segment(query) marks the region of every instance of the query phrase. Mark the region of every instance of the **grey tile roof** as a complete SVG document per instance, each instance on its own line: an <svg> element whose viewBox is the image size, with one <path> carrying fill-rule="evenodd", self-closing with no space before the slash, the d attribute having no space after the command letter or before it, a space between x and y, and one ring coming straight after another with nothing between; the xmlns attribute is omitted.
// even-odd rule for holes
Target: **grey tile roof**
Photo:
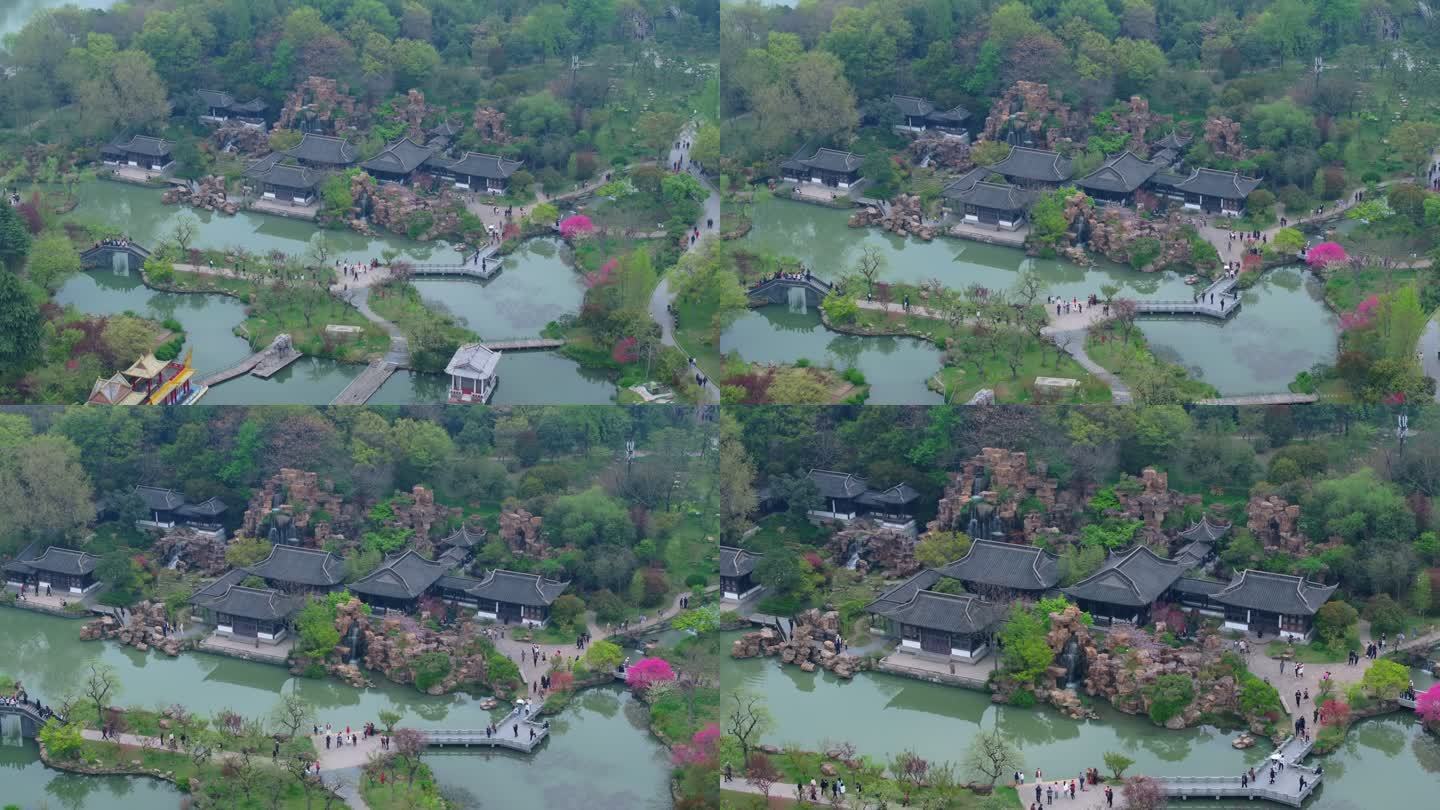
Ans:
<svg viewBox="0 0 1440 810"><path fill-rule="evenodd" d="M208 518L214 518L225 512L228 507L223 501L216 497L212 497L198 504L186 504L176 509L177 513L187 517Z"/></svg>
<svg viewBox="0 0 1440 810"><path fill-rule="evenodd" d="M495 569L476 585L466 591L478 598L527 606L550 606L568 587L570 583L546 579L538 575Z"/></svg>
<svg viewBox="0 0 1440 810"><path fill-rule="evenodd" d="M444 547L446 546L464 549L470 549L485 542L488 532L484 529L472 532L463 524L457 530L439 541L437 545Z"/></svg>
<svg viewBox="0 0 1440 810"><path fill-rule="evenodd" d="M951 198L967 204L990 209L1009 211L1024 211L1034 200L1034 195L1030 192L1012 185L983 181L975 183L968 189L951 194Z"/></svg>
<svg viewBox="0 0 1440 810"><path fill-rule="evenodd" d="M1181 577L1173 586L1176 591L1189 594L1210 596L1215 594L1227 587L1227 583L1188 577Z"/></svg>
<svg viewBox="0 0 1440 810"><path fill-rule="evenodd" d="M1060 579L1058 558L1038 547L977 539L963 558L938 569L941 574L957 579L998 587L1042 591L1052 589Z"/></svg>
<svg viewBox="0 0 1440 810"><path fill-rule="evenodd" d="M464 344L458 348L447 365L445 374L457 374L470 378L487 378L495 375L502 353L492 350L480 343Z"/></svg>
<svg viewBox="0 0 1440 810"><path fill-rule="evenodd" d="M380 171L397 174L408 174L421 166L434 152L430 149L405 137L387 146L385 150L360 164L362 168L372 171Z"/></svg>
<svg viewBox="0 0 1440 810"><path fill-rule="evenodd" d="M290 150L286 150L285 154L298 159L334 165L349 165L355 163L358 158L356 149L347 139L310 133L306 133L299 144Z"/></svg>
<svg viewBox="0 0 1440 810"><path fill-rule="evenodd" d="M1178 190L1226 199L1244 199L1260 185L1261 181L1257 178L1247 178L1236 173L1205 168L1198 168L1189 177L1174 185Z"/></svg>
<svg viewBox="0 0 1440 810"><path fill-rule="evenodd" d="M903 605L876 612L903 624L957 633L977 633L984 632L998 623L1003 617L1004 607L981 599L972 595L950 595L927 590L919 590Z"/></svg>
<svg viewBox="0 0 1440 810"><path fill-rule="evenodd" d="M150 136L134 135L128 142L112 144L112 147L128 152L154 157L164 157L169 155L173 147L173 143L164 139Z"/></svg>
<svg viewBox="0 0 1440 810"><path fill-rule="evenodd" d="M268 580L275 580L310 586L331 586L340 584L344 578L344 565L341 559L328 551L281 544L275 544L267 558L245 569L249 572Z"/></svg>
<svg viewBox="0 0 1440 810"><path fill-rule="evenodd" d="M1152 142L1152 147L1163 150L1166 149L1173 150L1177 152L1181 151L1192 142L1193 137L1173 131L1156 141Z"/></svg>
<svg viewBox="0 0 1440 810"><path fill-rule="evenodd" d="M815 485L820 495L827 498L857 498L869 488L864 479L849 473L815 469L811 469L807 475Z"/></svg>
<svg viewBox="0 0 1440 810"><path fill-rule="evenodd" d="M720 556L720 575L727 577L739 577L752 573L762 555L736 548L721 545L719 550Z"/></svg>
<svg viewBox="0 0 1440 810"><path fill-rule="evenodd" d="M910 117L925 117L936 109L932 103L925 99L918 97L897 94L891 96L891 102L900 110L903 115Z"/></svg>
<svg viewBox="0 0 1440 810"><path fill-rule="evenodd" d="M446 118L426 132L433 137L452 138L459 134L462 130L462 126Z"/></svg>
<svg viewBox="0 0 1440 810"><path fill-rule="evenodd" d="M1260 610L1289 615L1313 615L1328 599L1338 586L1325 586L1311 583L1300 577L1248 569L1225 588L1214 595L1216 602L1230 606Z"/></svg>
<svg viewBox="0 0 1440 810"><path fill-rule="evenodd" d="M1120 193L1129 193L1135 191L1163 167L1160 163L1143 160L1130 151L1128 150L1108 158L1098 169L1076 182L1081 188Z"/></svg>
<svg viewBox="0 0 1440 810"><path fill-rule="evenodd" d="M981 166L972 169L946 184L942 189L941 195L948 198L957 198L962 194L969 191L973 186L995 174L989 167Z"/></svg>
<svg viewBox="0 0 1440 810"><path fill-rule="evenodd" d="M465 175L495 179L507 179L524 164L519 161L511 160L492 154L466 152L464 156L453 161L439 156L431 157L427 162L428 166L458 175Z"/></svg>
<svg viewBox="0 0 1440 810"><path fill-rule="evenodd" d="M452 575L447 574L440 577L434 582L434 587L445 590L465 592L479 584L482 580L471 577Z"/></svg>
<svg viewBox="0 0 1440 810"><path fill-rule="evenodd" d="M1052 151L1015 146L1004 159L990 166L991 170L1006 176L1038 181L1059 182L1068 179L1072 172L1071 161Z"/></svg>
<svg viewBox="0 0 1440 810"><path fill-rule="evenodd" d="M864 505L881 507L898 506L903 506L917 500L920 494L906 483L901 483L882 491L868 490L859 497L858 501Z"/></svg>
<svg viewBox="0 0 1440 810"><path fill-rule="evenodd" d="M1196 566L1204 562L1214 553L1214 543L1198 540L1185 545L1176 552L1173 559L1190 567Z"/></svg>
<svg viewBox="0 0 1440 810"><path fill-rule="evenodd" d="M1163 559L1144 546L1138 546L1125 552L1109 556L1096 573L1061 591L1075 599L1085 599L1119 605L1139 607L1151 604L1180 578L1188 566L1180 562Z"/></svg>
<svg viewBox="0 0 1440 810"><path fill-rule="evenodd" d="M1213 543L1226 536L1232 527L1231 524L1222 524L1211 522L1208 515L1202 515L1202 519L1189 527L1179 532L1178 536L1187 540Z"/></svg>
<svg viewBox="0 0 1440 810"><path fill-rule="evenodd" d="M171 489L147 486L137 485L134 491L146 505L149 510L168 511L177 509L186 503L183 495Z"/></svg>
<svg viewBox="0 0 1440 810"><path fill-rule="evenodd" d="M1162 170L1155 173L1151 179L1151 184L1154 186L1173 189L1188 178L1190 174L1173 172L1168 170Z"/></svg>
<svg viewBox="0 0 1440 810"><path fill-rule="evenodd" d="M828 148L820 148L809 159L805 161L808 166L824 170L847 173L858 171L864 161L864 156Z"/></svg>
<svg viewBox="0 0 1440 810"><path fill-rule="evenodd" d="M301 608L300 601L277 590L244 587L239 584L248 574L242 569L234 569L195 593L189 600L190 604L210 609L216 612L250 618L276 621L285 619Z"/></svg>
<svg viewBox="0 0 1440 810"><path fill-rule="evenodd" d="M197 89L195 92L206 106L214 108L228 108L234 102L234 98L228 92L203 89Z"/></svg>
<svg viewBox="0 0 1440 810"><path fill-rule="evenodd" d="M387 560L373 571L348 585L348 590L360 594L403 599L416 599L431 587L448 570L446 565L425 559L413 549L407 549L402 553Z"/></svg>
<svg viewBox="0 0 1440 810"><path fill-rule="evenodd" d="M970 111L962 106L958 105L947 110L937 110L930 113L926 116L927 120L939 124L959 124L966 120L970 117Z"/></svg>
<svg viewBox="0 0 1440 810"><path fill-rule="evenodd" d="M321 174L315 170L305 167L282 163L272 165L265 171L250 175L262 183L284 188L311 190L315 189L321 183Z"/></svg>
<svg viewBox="0 0 1440 810"><path fill-rule="evenodd" d="M23 560L23 564L29 566L32 570L81 576L93 573L99 558L86 552L50 546L41 554L32 558Z"/></svg>
<svg viewBox="0 0 1440 810"><path fill-rule="evenodd" d="M918 592L929 589L942 579L942 574L934 569L923 569L907 580L880 595L865 608L868 612L879 613L896 608L911 601Z"/></svg>

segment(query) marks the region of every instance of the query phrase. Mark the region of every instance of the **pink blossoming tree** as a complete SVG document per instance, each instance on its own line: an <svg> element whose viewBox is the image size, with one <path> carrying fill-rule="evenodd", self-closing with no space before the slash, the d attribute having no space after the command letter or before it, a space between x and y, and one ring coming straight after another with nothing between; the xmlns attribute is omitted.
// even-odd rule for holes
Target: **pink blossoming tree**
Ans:
<svg viewBox="0 0 1440 810"><path fill-rule="evenodd" d="M650 657L638 660L626 670L626 684L637 691L643 691L658 683L676 680L676 675L668 662L661 658Z"/></svg>
<svg viewBox="0 0 1440 810"><path fill-rule="evenodd" d="M561 221L560 226L561 237L568 239L588 235L595 230L594 225L588 216L581 214L575 214Z"/></svg>
<svg viewBox="0 0 1440 810"><path fill-rule="evenodd" d="M1334 242L1322 242L1310 248L1306 255L1306 262L1313 268L1323 268L1333 264L1348 262L1348 255L1342 246Z"/></svg>
<svg viewBox="0 0 1440 810"><path fill-rule="evenodd" d="M677 765L710 765L716 761L720 731L718 724L710 723L694 733L690 742L677 745L672 754L672 761Z"/></svg>
<svg viewBox="0 0 1440 810"><path fill-rule="evenodd" d="M1419 718L1428 728L1440 730L1440 683L1437 683L1424 692L1418 694L1416 711Z"/></svg>

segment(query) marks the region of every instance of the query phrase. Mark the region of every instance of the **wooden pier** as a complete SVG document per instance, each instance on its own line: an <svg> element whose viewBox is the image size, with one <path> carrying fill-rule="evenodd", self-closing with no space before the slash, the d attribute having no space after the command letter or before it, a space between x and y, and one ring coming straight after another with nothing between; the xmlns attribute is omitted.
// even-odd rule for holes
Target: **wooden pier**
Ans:
<svg viewBox="0 0 1440 810"><path fill-rule="evenodd" d="M489 261L498 248L493 244L489 244L457 263L442 263L410 264L407 269L411 276L451 277L488 280L499 274L502 268L500 260Z"/></svg>
<svg viewBox="0 0 1440 810"><path fill-rule="evenodd" d="M453 730L433 730L423 731L427 745L439 747L496 747L531 753L548 737L549 729L545 723L529 718L523 709L517 707L498 723L494 734L487 735L485 729Z"/></svg>
<svg viewBox="0 0 1440 810"><path fill-rule="evenodd" d="M561 339L529 338L518 338L495 341L483 341L482 345L493 351L516 351L549 350L565 346L565 341Z"/></svg>
<svg viewBox="0 0 1440 810"><path fill-rule="evenodd" d="M383 360L375 360L365 370L353 380L331 401L330 405L361 405L367 402L399 368L397 364Z"/></svg>

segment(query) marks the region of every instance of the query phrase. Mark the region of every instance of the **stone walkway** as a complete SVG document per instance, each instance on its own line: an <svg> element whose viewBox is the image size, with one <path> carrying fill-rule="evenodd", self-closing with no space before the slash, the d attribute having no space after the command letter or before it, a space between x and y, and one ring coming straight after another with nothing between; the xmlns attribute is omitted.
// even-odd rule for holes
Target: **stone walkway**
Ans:
<svg viewBox="0 0 1440 810"><path fill-rule="evenodd" d="M689 356L695 356L678 343L674 333L674 321L668 308L676 301L677 294L671 291L668 275L661 278L652 294L649 305L649 311L652 318L661 328L661 340L663 345L676 347ZM687 245L686 252L697 250L708 238L719 235L720 221L720 194L702 175L690 171L710 193L694 226L700 230L701 238ZM672 146L669 152L667 167L676 163L689 167L689 147L685 145L693 142L695 135L695 125L693 121L688 123L677 136L678 147ZM713 380L707 379L704 389L707 401L720 402L720 390Z"/></svg>
<svg viewBox="0 0 1440 810"><path fill-rule="evenodd" d="M1437 313L1428 323L1426 328L1420 339L1418 350L1424 374L1440 381L1440 313ZM1436 388L1435 401L1440 402L1440 387Z"/></svg>
<svg viewBox="0 0 1440 810"><path fill-rule="evenodd" d="M408 345L408 340L398 326L375 313L369 305L370 288L368 284L343 293L344 300L353 306L368 320L382 328L390 338L390 347L384 359L388 362L402 368L408 368L410 364L410 355Z"/></svg>

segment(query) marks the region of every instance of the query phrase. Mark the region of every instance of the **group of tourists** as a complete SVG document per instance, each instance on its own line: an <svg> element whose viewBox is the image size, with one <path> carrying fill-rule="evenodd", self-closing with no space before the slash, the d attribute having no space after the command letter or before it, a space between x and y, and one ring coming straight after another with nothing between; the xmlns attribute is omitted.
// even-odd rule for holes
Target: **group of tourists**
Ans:
<svg viewBox="0 0 1440 810"><path fill-rule="evenodd" d="M38 595L40 587L38 584L33 586L23 582L20 584L19 597L22 601L24 599L28 588L34 591L35 595ZM44 588L46 598L52 596L52 590L50 585L46 584Z"/></svg>
<svg viewBox="0 0 1440 810"><path fill-rule="evenodd" d="M808 797L811 802L817 803L828 801L838 804L841 797L847 796L848 788L843 779L837 777L836 779L823 778L818 781L811 779L808 784ZM807 786L802 778L796 785L796 794L801 803L805 800L807 793ZM856 795L861 795L863 789L861 784L856 782ZM729 773L729 765L726 772Z"/></svg>
<svg viewBox="0 0 1440 810"><path fill-rule="evenodd" d="M96 242L94 247L120 247L124 248L130 246L131 241L128 237L120 236L121 237L104 238Z"/></svg>
<svg viewBox="0 0 1440 810"><path fill-rule="evenodd" d="M1093 295L1087 299L1087 302L1080 302L1078 297L1074 297L1068 302L1059 296L1051 296L1047 297L1047 302L1055 306L1056 316L1073 313L1079 314L1084 312L1084 308L1088 304L1093 307L1097 298Z"/></svg>
<svg viewBox="0 0 1440 810"><path fill-rule="evenodd" d="M1429 170L1428 177L1428 185L1431 190L1440 190L1440 162L1432 164Z"/></svg>
<svg viewBox="0 0 1440 810"><path fill-rule="evenodd" d="M1029 805L1029 810L1038 810L1047 805L1053 805L1056 799L1075 799L1079 793L1099 785L1102 779L1097 768L1087 768L1074 779L1046 781L1041 768L1036 768L1035 773L1034 793L1035 801ZM1025 783L1026 773L1016 770L1012 776L1018 791ZM1108 785L1103 788L1107 806L1113 806L1113 791Z"/></svg>

